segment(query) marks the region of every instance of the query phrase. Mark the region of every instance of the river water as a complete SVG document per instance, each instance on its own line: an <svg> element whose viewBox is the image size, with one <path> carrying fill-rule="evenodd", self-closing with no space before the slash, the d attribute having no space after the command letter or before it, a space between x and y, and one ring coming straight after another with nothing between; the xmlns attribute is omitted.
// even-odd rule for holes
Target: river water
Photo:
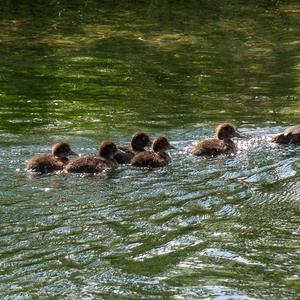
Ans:
<svg viewBox="0 0 300 300"><path fill-rule="evenodd" d="M300 124L300 4L296 1L81 1L52 1L48 3L0 0L0 218L0 299L293 299L297 299L300 292L300 148L294 145L281 146L270 143L270 137L292 124ZM50 152L51 143L61 140L70 142L74 151L81 153L95 153L99 142L109 138L119 144L126 144L135 130L145 130L153 137L162 134L168 136L177 149L170 151L173 159L169 166L155 170L145 170L127 166L96 176L65 174L33 175L24 170L26 162L33 154ZM190 148L200 139L213 136L215 126L224 121L235 123L245 138L238 140L239 153L233 157L202 158L190 156Z"/></svg>

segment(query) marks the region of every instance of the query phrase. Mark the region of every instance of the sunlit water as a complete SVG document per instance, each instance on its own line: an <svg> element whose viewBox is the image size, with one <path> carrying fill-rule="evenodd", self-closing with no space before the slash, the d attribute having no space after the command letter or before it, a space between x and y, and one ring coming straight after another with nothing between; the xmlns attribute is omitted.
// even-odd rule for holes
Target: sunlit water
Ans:
<svg viewBox="0 0 300 300"><path fill-rule="evenodd" d="M203 137L204 128L200 127L193 131L168 134L178 149L172 152L173 162L168 166L158 170L145 170L128 166L99 176L84 176L69 174L55 174L44 176L33 175L23 170L25 162L33 151L42 152L48 149L44 146L18 146L1 148L1 245L2 293L12 297L18 295L25 298L30 295L77 298L101 295L134 298L148 298L173 297L177 299L207 297L211 295L240 295L242 299L268 297L274 294L281 298L291 296L299 284L299 241L300 237L299 210L300 191L299 186L299 148L293 146L283 147L269 143L269 132L275 129L264 128L254 132L246 128L240 130L252 136L238 142L240 153L232 157L204 158L194 157L189 154L195 136ZM77 151L91 152L96 140L77 137L72 144Z"/></svg>
<svg viewBox="0 0 300 300"><path fill-rule="evenodd" d="M0 299L293 299L297 299L300 289L300 147L295 145L281 146L270 142L270 137L290 125L299 123L300 7L298 3L269 1L259 5L226 1L192 1L187 4L183 2L153 1L131 4L125 1L115 7L109 1L74 3L53 1L47 6L2 1L0 36L0 104L0 260ZM172 162L164 168L152 170L124 166L100 175L57 174L39 175L24 171L26 161L36 153L48 153L53 141L68 140L75 152L96 153L99 142L108 138L119 144L127 144L132 133L139 129L146 130L153 137L162 134L167 135L177 148L171 151ZM231 121L237 125L244 138L236 140L239 150L236 156L209 158L190 156L191 147L200 139L214 136L214 126L223 121Z"/></svg>

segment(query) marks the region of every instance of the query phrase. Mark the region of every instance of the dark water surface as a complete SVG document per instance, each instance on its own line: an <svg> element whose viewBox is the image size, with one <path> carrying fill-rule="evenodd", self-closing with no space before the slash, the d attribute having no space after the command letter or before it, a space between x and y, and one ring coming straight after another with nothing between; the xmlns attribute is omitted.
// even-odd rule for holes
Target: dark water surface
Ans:
<svg viewBox="0 0 300 300"><path fill-rule="evenodd" d="M270 137L290 125L300 123L300 5L298 1L87 1L2 1L0 6L0 299L298 299L300 292L300 148L292 145L285 147L270 144ZM109 138L120 144L127 142L134 130L145 129L153 137L160 134L168 135L178 149L171 152L174 161L168 166L158 170L142 170L127 166L100 176L89 176L54 174L43 176L29 174L24 169L27 160L35 153L48 152L53 141L68 140L76 152L93 153L100 141ZM213 135L214 126L223 121L233 121L245 136L238 144L240 151L235 157L195 158L189 154L191 146L199 139Z"/></svg>

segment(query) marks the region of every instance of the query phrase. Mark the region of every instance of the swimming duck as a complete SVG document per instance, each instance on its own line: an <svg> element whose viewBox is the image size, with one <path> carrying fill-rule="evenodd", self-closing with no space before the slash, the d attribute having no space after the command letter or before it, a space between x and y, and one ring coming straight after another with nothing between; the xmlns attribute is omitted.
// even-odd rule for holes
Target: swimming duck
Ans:
<svg viewBox="0 0 300 300"><path fill-rule="evenodd" d="M192 154L197 156L204 155L211 155L213 156L221 154L228 154L235 153L237 149L235 143L230 138L237 137L241 137L239 133L236 130L235 126L229 123L224 123L219 125L216 129L216 139L207 139L199 142L192 150Z"/></svg>
<svg viewBox="0 0 300 300"><path fill-rule="evenodd" d="M68 162L69 161L67 157L70 155L76 155L77 157L77 154L71 150L71 148L69 144L65 142L59 142L52 145L52 151L51 155L37 155L30 159L27 164L26 168L35 171L45 173L57 170L63 170L64 167Z"/></svg>
<svg viewBox="0 0 300 300"><path fill-rule="evenodd" d="M119 146L118 151L115 155L115 160L120 164L126 164L130 163L131 159L138 153L145 151L145 147L151 145L151 141L147 133L140 131L135 133L132 137L131 142L131 147L129 148L124 148L120 147Z"/></svg>
<svg viewBox="0 0 300 300"><path fill-rule="evenodd" d="M112 168L117 166L117 161L113 158L117 151L117 147L113 142L109 141L103 141L99 147L99 156L85 156L76 158L68 163L65 168L65 171L69 172L84 173L98 173L103 171L108 168Z"/></svg>
<svg viewBox="0 0 300 300"><path fill-rule="evenodd" d="M168 164L171 160L171 158L167 151L167 150L175 148L169 143L169 142L167 138L163 136L160 136L155 139L152 144L152 151L146 151L136 154L131 161L132 166L144 167L148 167L155 168L164 166Z"/></svg>
<svg viewBox="0 0 300 300"><path fill-rule="evenodd" d="M280 144L299 143L300 143L300 125L296 125L291 127L290 127L281 133L278 134L272 137L272 142L275 142Z"/></svg>

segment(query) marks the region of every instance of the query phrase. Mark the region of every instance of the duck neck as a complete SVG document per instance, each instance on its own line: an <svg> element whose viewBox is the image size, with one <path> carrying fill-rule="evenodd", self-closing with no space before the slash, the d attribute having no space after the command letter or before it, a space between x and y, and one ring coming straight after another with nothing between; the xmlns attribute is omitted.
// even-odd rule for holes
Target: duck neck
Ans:
<svg viewBox="0 0 300 300"><path fill-rule="evenodd" d="M115 160L114 156L110 157L112 156L108 157L104 157L100 156L101 159L107 162L111 163L115 165L117 165L117 161Z"/></svg>
<svg viewBox="0 0 300 300"><path fill-rule="evenodd" d="M145 151L145 150L143 146L138 144L139 143L131 143L131 149L135 152L141 152Z"/></svg>
<svg viewBox="0 0 300 300"><path fill-rule="evenodd" d="M233 143L233 141L229 138L224 138L223 141L225 145L229 145Z"/></svg>
<svg viewBox="0 0 300 300"><path fill-rule="evenodd" d="M171 158L168 152L166 151L161 151L157 152L158 154L161 158L169 160Z"/></svg>
<svg viewBox="0 0 300 300"><path fill-rule="evenodd" d="M63 163L67 163L69 161L67 157L55 156L54 156L56 160L57 160Z"/></svg>

